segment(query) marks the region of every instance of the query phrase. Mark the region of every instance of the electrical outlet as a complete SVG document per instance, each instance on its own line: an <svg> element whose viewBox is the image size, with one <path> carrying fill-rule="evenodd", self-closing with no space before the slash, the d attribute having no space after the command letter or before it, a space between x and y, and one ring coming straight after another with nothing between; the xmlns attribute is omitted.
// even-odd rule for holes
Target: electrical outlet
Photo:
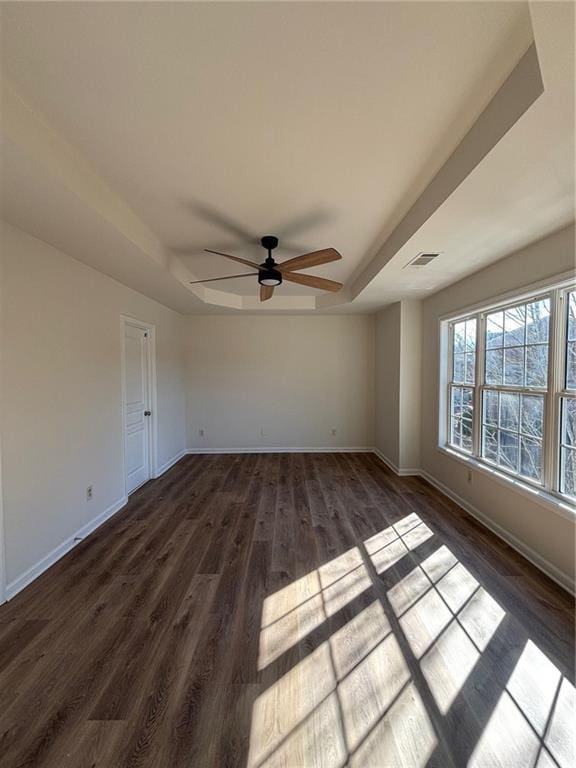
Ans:
<svg viewBox="0 0 576 768"><path fill-rule="evenodd" d="M468 469L467 472L467 482L468 484L472 484L473 480L473 475L472 470Z"/></svg>
<svg viewBox="0 0 576 768"><path fill-rule="evenodd" d="M93 486L91 485L89 485L86 490L86 499L87 501L91 501L93 498Z"/></svg>
<svg viewBox="0 0 576 768"><path fill-rule="evenodd" d="M332 436L336 436L337 434L337 430L336 428L332 428L331 432Z"/></svg>
<svg viewBox="0 0 576 768"><path fill-rule="evenodd" d="M205 430L203 429L199 429L198 432L200 437L204 437L205 433Z"/></svg>

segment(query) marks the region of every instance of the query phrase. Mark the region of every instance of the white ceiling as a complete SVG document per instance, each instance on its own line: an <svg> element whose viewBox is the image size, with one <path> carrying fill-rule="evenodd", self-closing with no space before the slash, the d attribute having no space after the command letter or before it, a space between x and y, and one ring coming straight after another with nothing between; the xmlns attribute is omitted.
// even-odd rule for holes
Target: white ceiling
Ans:
<svg viewBox="0 0 576 768"><path fill-rule="evenodd" d="M310 271L345 283L345 291L332 298L343 311L365 311L401 297L423 295L568 222L573 211L573 62L569 4L481 3L3 3L1 9L1 64L11 92L18 117L2 119L3 217L182 312L217 311L220 304L258 310L255 279L211 283L212 290L185 287L187 280L244 272L225 259L201 253L205 247L258 259L257 239L264 233L278 234L287 248L280 256L331 246L343 253L343 261ZM513 128L479 162L473 163L455 189L438 198L424 221L402 241L394 233L521 59L534 35L544 82L544 94L518 84ZM323 305L310 289L284 285L263 309L308 310ZM419 272L401 269L419 250L442 250L437 263Z"/></svg>

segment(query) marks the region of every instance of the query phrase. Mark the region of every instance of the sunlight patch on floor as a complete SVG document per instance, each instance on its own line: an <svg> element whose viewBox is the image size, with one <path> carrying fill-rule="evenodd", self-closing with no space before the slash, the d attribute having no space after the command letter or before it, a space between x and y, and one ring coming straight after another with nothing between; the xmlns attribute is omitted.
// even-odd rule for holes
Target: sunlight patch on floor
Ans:
<svg viewBox="0 0 576 768"><path fill-rule="evenodd" d="M336 738L339 727L338 703L335 696L336 682L328 645L325 641L313 652L307 656L257 698L253 708L249 761L248 766L273 765L277 762L263 762L274 755L277 761L281 754L292 754L292 763L286 761L285 765L298 765L297 760L303 755L304 745L311 750L318 721L322 725L322 731L326 736L326 730L335 732L330 738ZM311 717L317 708L316 716Z"/></svg>
<svg viewBox="0 0 576 768"><path fill-rule="evenodd" d="M262 616L262 628L259 644L258 670L262 670L282 656L287 651L325 622L326 618L334 615L372 585L358 548L352 548L338 557L266 598L264 602Z"/></svg>
<svg viewBox="0 0 576 768"><path fill-rule="evenodd" d="M483 652L494 635L498 626L506 614L501 607L484 588L480 587L473 595L458 615L458 620L478 649Z"/></svg>
<svg viewBox="0 0 576 768"><path fill-rule="evenodd" d="M466 633L457 622L452 622L424 657L421 662L422 671L441 713L446 714L458 694L463 687L466 680L480 656L480 654Z"/></svg>
<svg viewBox="0 0 576 768"><path fill-rule="evenodd" d="M379 644L391 633L391 628L388 620L379 601L374 601L337 631L332 634L329 641L337 679L341 680Z"/></svg>
<svg viewBox="0 0 576 768"><path fill-rule="evenodd" d="M576 714L576 699L574 687L532 641L528 640L501 696L487 724L468 764L468 768L483 768L488 765L498 768L523 768L528 765L535 765L539 768L572 768L576 762L575 730Z"/></svg>
<svg viewBox="0 0 576 768"><path fill-rule="evenodd" d="M532 641L528 641L507 684L506 688L529 721L539 736L543 736L550 712L553 704L561 676L559 671Z"/></svg>
<svg viewBox="0 0 576 768"><path fill-rule="evenodd" d="M364 563L350 572L342 576L338 581L323 588L322 593L326 615L331 616L335 614L340 610L345 607L364 591L370 588L372 582ZM322 572L320 571L321 580L322 578Z"/></svg>
<svg viewBox="0 0 576 768"><path fill-rule="evenodd" d="M404 690L388 711L385 718L381 719L348 762L351 768L423 768L437 745L437 739L430 718L414 684L410 683Z"/></svg>
<svg viewBox="0 0 576 768"><path fill-rule="evenodd" d="M558 698L552 716L549 728L544 740L546 746L562 768L572 768L576 763L576 735L575 731L576 713L576 691L574 686L564 677L560 686Z"/></svg>
<svg viewBox="0 0 576 768"><path fill-rule="evenodd" d="M449 624L453 616L448 608L436 590L430 589L400 618L400 624L412 651L416 658L420 658L427 651L443 629Z"/></svg>
<svg viewBox="0 0 576 768"><path fill-rule="evenodd" d="M381 574L404 557L409 551L414 549L428 539L433 536L433 532L423 523L417 514L412 513L379 532L365 541L364 546L366 551L370 556L377 573Z"/></svg>
<svg viewBox="0 0 576 768"><path fill-rule="evenodd" d="M478 693L474 672L506 614L504 610L444 544L426 556L420 546L435 534L414 512L373 536L266 598L263 608L258 667L261 671L296 647L298 651L286 659L295 665L259 696L253 707L248 768L384 768L423 768L440 744L424 701L435 718L446 717L456 705L470 708ZM571 768L575 764L573 723L576 715L575 690L532 641L528 640L481 733L468 762L468 768ZM366 558L379 576L408 555L397 581L388 588L385 598L375 599L384 582L374 588ZM404 653L412 665L418 663L422 674L412 678ZM372 588L374 599L368 606L365 599ZM395 570L385 576L392 582Z"/></svg>
<svg viewBox="0 0 576 768"><path fill-rule="evenodd" d="M504 691L493 711L487 726L484 730L468 763L468 768L485 768L489 766L505 768L525 768L534 764L538 753L540 741L507 691Z"/></svg>
<svg viewBox="0 0 576 768"><path fill-rule="evenodd" d="M276 660L325 621L324 603L320 591L320 582L317 572L313 571L276 593L266 598L263 608L262 620L263 628L260 635L258 669L263 669Z"/></svg>
<svg viewBox="0 0 576 768"><path fill-rule="evenodd" d="M392 633L371 652L349 673L339 685L338 693L341 704L344 728L348 747L352 752L360 745L366 736L384 714L404 685L411 677L396 637Z"/></svg>

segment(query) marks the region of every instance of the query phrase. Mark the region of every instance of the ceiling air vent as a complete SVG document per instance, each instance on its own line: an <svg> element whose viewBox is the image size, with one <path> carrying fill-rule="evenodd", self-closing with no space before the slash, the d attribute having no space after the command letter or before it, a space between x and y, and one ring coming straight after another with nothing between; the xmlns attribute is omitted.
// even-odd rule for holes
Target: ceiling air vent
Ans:
<svg viewBox="0 0 576 768"><path fill-rule="evenodd" d="M422 267L427 265L439 256L439 253L421 253L405 266L411 266Z"/></svg>

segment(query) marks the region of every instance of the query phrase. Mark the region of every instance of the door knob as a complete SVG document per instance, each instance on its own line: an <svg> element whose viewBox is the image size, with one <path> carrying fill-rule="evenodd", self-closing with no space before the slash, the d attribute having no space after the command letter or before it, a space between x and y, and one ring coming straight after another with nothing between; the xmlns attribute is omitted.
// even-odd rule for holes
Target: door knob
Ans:
<svg viewBox="0 0 576 768"><path fill-rule="evenodd" d="M151 411L149 410L145 410L144 412L144 416L149 416L151 415Z"/></svg>

